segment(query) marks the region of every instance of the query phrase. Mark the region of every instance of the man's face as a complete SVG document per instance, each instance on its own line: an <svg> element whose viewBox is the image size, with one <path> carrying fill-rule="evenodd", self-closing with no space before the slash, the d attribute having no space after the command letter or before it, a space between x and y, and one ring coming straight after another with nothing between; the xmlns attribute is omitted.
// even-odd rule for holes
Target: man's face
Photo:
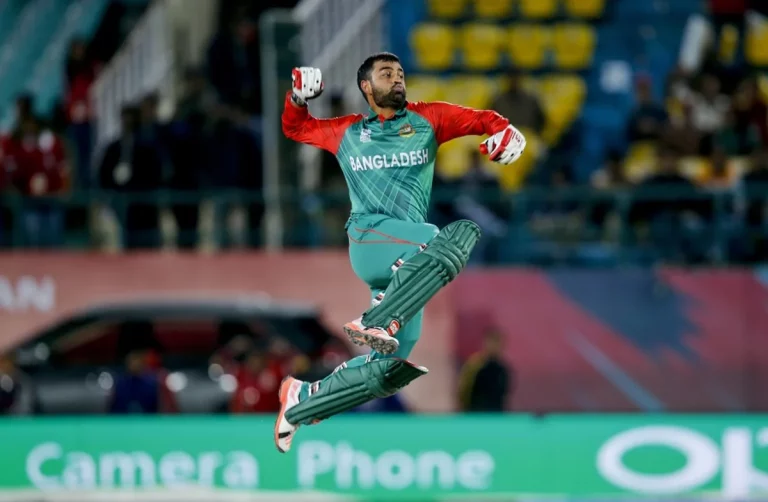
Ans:
<svg viewBox="0 0 768 502"><path fill-rule="evenodd" d="M401 65L395 62L376 61L374 65L371 76L370 84L373 95L373 100L376 105L382 108L393 108L398 109L405 105L406 97L406 92L404 72Z"/></svg>

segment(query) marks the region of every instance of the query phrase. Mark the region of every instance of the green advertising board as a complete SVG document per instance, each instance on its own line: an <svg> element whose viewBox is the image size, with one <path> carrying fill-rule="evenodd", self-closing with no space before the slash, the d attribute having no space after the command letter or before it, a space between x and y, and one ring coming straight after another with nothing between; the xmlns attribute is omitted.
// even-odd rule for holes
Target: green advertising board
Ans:
<svg viewBox="0 0 768 502"><path fill-rule="evenodd" d="M401 416L349 415L300 429L290 454L278 454L272 441L272 417L145 417L0 420L0 491L162 488L194 486L277 492L315 491L356 496L424 499L457 495L570 497L634 495L659 497L708 494L739 498L768 492L768 416L666 416L616 415L531 417L527 416Z"/></svg>

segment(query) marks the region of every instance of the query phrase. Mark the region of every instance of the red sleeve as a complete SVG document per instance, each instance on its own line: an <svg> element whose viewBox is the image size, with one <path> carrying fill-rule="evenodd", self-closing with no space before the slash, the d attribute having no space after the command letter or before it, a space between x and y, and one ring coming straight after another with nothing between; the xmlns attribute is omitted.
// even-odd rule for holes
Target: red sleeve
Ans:
<svg viewBox="0 0 768 502"><path fill-rule="evenodd" d="M473 136L492 135L504 129L509 125L509 121L493 110L478 110L445 102L417 102L408 104L408 108L426 118L432 126L435 132L438 144L443 144L453 139L465 136Z"/></svg>
<svg viewBox="0 0 768 502"><path fill-rule="evenodd" d="M291 94L289 91L286 96L282 118L282 128L284 133L289 139L326 150L335 155L339 147L345 132L352 124L362 119L363 115L349 115L341 117L326 119L319 119L312 116L309 112L307 107L297 107L293 105L290 98Z"/></svg>

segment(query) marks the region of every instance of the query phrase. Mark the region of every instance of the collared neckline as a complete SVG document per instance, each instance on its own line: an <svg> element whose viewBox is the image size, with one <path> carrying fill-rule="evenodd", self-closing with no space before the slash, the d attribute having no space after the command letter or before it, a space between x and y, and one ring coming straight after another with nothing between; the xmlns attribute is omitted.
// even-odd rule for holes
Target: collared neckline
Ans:
<svg viewBox="0 0 768 502"><path fill-rule="evenodd" d="M407 107L408 103L406 102L402 108L396 111L392 117L388 119L384 119L371 108L369 106L369 113L367 119L368 123L378 119L383 121L386 120L392 120L404 117L407 113Z"/></svg>

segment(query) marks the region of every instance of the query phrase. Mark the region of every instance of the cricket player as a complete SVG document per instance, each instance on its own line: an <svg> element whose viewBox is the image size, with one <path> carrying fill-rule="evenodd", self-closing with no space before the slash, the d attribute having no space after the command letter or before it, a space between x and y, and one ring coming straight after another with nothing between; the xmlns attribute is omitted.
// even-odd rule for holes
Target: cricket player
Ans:
<svg viewBox="0 0 768 502"><path fill-rule="evenodd" d="M443 102L407 102L405 76L398 57L390 53L377 53L367 58L358 70L357 84L370 109L368 113L325 119L314 118L308 111L307 102L321 94L324 88L321 69L305 67L292 70L292 90L287 92L282 120L283 133L292 140L326 150L337 157L348 186L352 209L345 228L348 235L351 266L358 277L368 285L371 293L370 308L360 317L346 324L343 329L353 343L371 347L371 353L343 363L330 375L318 382L303 382L291 377L284 379L279 390L281 406L275 425L274 439L279 452L288 452L298 426L313 424L377 398L390 396L428 371L406 360L421 335L424 306L437 292L455 278L466 265L472 250L480 236L480 228L468 220L456 221L440 229L426 222L431 193L436 153L439 145L456 138L472 135L490 135L479 147L481 152L499 164L511 164L521 156L526 146L525 137L504 118L494 111L476 110Z"/></svg>

